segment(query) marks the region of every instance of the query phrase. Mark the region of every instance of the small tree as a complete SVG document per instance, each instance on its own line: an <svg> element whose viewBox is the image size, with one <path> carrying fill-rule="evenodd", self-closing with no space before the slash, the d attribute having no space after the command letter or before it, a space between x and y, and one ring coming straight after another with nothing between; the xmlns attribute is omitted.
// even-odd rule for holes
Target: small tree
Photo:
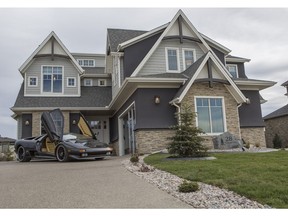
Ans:
<svg viewBox="0 0 288 216"><path fill-rule="evenodd" d="M273 147L277 149L282 148L282 141L279 135L276 133L273 139Z"/></svg>
<svg viewBox="0 0 288 216"><path fill-rule="evenodd" d="M181 113L179 113L179 117L180 119L179 124L176 125L171 128L176 131L174 136L168 139L172 140L168 145L168 150L170 154L175 154L182 157L203 157L207 156L207 148L202 145L204 138L198 135L205 132L201 129L193 126L193 123L195 119L195 115L187 105L183 105Z"/></svg>

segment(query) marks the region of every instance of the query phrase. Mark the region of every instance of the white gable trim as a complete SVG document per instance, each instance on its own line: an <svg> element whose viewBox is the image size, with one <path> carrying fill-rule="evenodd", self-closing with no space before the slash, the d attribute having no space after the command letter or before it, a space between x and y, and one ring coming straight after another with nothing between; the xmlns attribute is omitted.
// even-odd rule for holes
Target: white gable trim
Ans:
<svg viewBox="0 0 288 216"><path fill-rule="evenodd" d="M179 10L167 27L159 38L143 59L132 74L131 77L135 77L143 67L148 60L152 55L159 45L164 37L169 31L173 25L177 20L179 16L182 16L183 19L188 25L202 43L207 50L205 51L212 51L211 49L202 37L183 12L182 10Z"/></svg>
<svg viewBox="0 0 288 216"><path fill-rule="evenodd" d="M210 57L213 62L214 62L216 66L220 71L226 79L230 84L230 86L225 86L238 103L243 103L247 101L246 97L245 97L241 91L234 82L228 74L219 63L215 57L213 52L209 52L203 60L201 64L198 68L197 70L179 97L178 99L177 97L177 103L181 103L183 99L194 82L203 68L207 62Z"/></svg>
<svg viewBox="0 0 288 216"><path fill-rule="evenodd" d="M79 65L75 59L71 54L69 51L61 41L55 33L53 30L46 38L38 47L30 56L21 66L19 69L19 70L21 73L21 74L25 73L25 69L26 69L28 65L30 65L33 60L33 59L37 54L45 45L53 36L57 42L58 42L65 52L68 55L72 62L75 66L77 70L78 70L80 74L82 74L84 73L84 69Z"/></svg>

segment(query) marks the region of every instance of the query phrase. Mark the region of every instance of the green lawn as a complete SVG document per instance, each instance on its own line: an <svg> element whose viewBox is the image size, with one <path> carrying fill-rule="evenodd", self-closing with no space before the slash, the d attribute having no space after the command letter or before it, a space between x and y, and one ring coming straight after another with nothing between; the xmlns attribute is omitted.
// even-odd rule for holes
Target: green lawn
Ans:
<svg viewBox="0 0 288 216"><path fill-rule="evenodd" d="M238 153L216 153L210 155L217 158L216 160L194 161L196 160L176 161L166 160L167 154L157 154L149 156L144 159L145 163L152 165L157 168L171 173L185 179L202 182L231 190L239 194L263 204L267 204L275 208L288 208L288 151L276 151L278 152L260 153L246 153L242 152Z"/></svg>

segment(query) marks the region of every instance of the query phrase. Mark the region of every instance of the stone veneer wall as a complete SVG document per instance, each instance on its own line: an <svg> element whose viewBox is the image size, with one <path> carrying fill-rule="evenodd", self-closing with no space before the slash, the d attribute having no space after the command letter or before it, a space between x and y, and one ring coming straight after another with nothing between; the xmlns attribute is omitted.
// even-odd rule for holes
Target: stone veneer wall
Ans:
<svg viewBox="0 0 288 216"><path fill-rule="evenodd" d="M251 128L253 127L250 127L246 128L241 128L241 136L247 144L249 142L250 144L255 146L256 144L260 144L261 147L266 147L265 134L265 128L263 127L257 127Z"/></svg>
<svg viewBox="0 0 288 216"><path fill-rule="evenodd" d="M32 115L32 136L39 136L41 133L41 118L42 112L33 112ZM64 112L62 111L64 118L64 133L68 133L69 131L69 112Z"/></svg>
<svg viewBox="0 0 288 216"><path fill-rule="evenodd" d="M167 129L152 129L146 130L137 130L135 133L137 149L138 149L138 153L150 153L161 150L166 149L169 142L171 141L166 138L173 136L175 132L173 130Z"/></svg>
<svg viewBox="0 0 288 216"><path fill-rule="evenodd" d="M271 119L265 120L265 124L266 128L265 133L267 147L273 147L273 140L276 133L278 134L282 142L283 147L288 147L288 116L284 116L280 117Z"/></svg>
<svg viewBox="0 0 288 216"><path fill-rule="evenodd" d="M209 87L208 83L194 83L190 89L189 89L182 102L182 104L186 104L190 105L193 111L196 111L195 106L195 96L219 96L224 97L224 105L225 109L226 123L227 131L231 133L237 137L237 138L241 138L239 118L237 103L236 101L224 85L219 83L215 83L213 84L213 88L209 88ZM212 139L215 136L205 136L203 137L207 140L203 143L209 148L213 148L213 144Z"/></svg>

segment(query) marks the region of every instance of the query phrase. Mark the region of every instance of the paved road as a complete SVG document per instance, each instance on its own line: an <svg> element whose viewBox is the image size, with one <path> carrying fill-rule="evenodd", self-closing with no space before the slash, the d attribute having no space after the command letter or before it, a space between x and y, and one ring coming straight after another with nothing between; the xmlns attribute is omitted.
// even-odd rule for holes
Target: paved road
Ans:
<svg viewBox="0 0 288 216"><path fill-rule="evenodd" d="M126 170L121 164L123 157L113 157L100 161L88 161L61 163L52 160L48 161L32 161L28 163L10 162L0 162L0 208L105 208L154 208L191 208L190 206L182 202Z"/></svg>

